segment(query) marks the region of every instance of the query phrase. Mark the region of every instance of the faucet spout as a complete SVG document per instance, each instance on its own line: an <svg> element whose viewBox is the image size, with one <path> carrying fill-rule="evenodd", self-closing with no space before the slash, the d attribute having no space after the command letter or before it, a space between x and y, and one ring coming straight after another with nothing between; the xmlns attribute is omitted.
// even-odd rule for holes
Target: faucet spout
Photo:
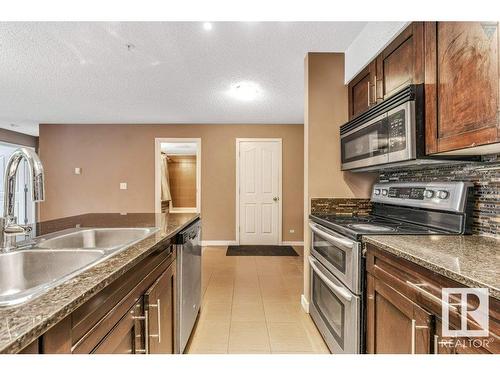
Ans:
<svg viewBox="0 0 500 375"><path fill-rule="evenodd" d="M43 201L45 196L44 183L44 171L43 166L38 156L33 150L26 148L18 148L10 157L6 166L4 180L4 217L0 217L0 251L8 251L16 246L16 235L26 234L30 229L25 226L17 224L17 219L15 216L15 204L16 176L19 165L23 159L27 161L29 169L32 192L32 197L35 202Z"/></svg>
<svg viewBox="0 0 500 375"><path fill-rule="evenodd" d="M38 202L44 200L45 193L44 186L44 171L42 163L38 156L33 150L26 148L19 148L13 153L8 161L5 171L4 186L4 215L7 221L11 221L14 217L16 183L16 176L19 165L23 159L27 161L29 169L31 184L33 201Z"/></svg>

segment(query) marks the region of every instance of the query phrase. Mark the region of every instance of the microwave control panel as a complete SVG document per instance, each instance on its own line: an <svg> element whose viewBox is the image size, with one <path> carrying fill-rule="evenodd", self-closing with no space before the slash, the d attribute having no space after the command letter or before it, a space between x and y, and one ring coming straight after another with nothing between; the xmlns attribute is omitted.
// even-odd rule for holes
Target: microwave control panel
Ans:
<svg viewBox="0 0 500 375"><path fill-rule="evenodd" d="M387 117L388 124L389 152L393 152L403 150L406 148L406 137L405 114L405 110L401 108L401 110L390 115Z"/></svg>

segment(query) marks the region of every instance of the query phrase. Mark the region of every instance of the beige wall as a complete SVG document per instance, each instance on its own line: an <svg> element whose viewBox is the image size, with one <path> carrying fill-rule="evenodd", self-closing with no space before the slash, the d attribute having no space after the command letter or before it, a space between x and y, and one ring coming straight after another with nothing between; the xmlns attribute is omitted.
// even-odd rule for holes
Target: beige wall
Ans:
<svg viewBox="0 0 500 375"><path fill-rule="evenodd" d="M46 170L46 200L41 205L41 219L45 220L88 212L154 212L154 139L173 137L202 138L202 194L203 240L235 240L235 189L236 181L235 138L283 138L283 241L300 241L303 237L303 125L232 125L210 124L186 125L40 125L40 155ZM128 190L119 190L119 182L128 182ZM73 174L75 166L82 168L82 175ZM294 229L296 233L290 234L289 229Z"/></svg>
<svg viewBox="0 0 500 375"><path fill-rule="evenodd" d="M326 197L341 198L349 197L366 198L370 196L370 189L377 176L376 174L344 172L340 170L341 165L340 156L340 126L348 120L348 103L347 88L344 84L344 53L309 53L305 59L305 84L304 151L304 224L305 236L304 257L306 263L309 253L309 234L307 218L310 212L310 198ZM304 273L304 295L309 302L309 266L307 262Z"/></svg>

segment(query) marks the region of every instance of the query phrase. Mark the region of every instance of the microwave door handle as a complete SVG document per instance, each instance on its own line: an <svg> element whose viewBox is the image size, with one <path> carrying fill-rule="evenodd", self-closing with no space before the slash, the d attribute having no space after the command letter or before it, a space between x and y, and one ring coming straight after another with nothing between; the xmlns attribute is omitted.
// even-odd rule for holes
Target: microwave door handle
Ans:
<svg viewBox="0 0 500 375"><path fill-rule="evenodd" d="M309 222L309 226L313 232L326 239L337 246L347 250L352 250L353 246L354 246L354 242L350 240L332 235L323 231L322 231L314 225L310 223Z"/></svg>
<svg viewBox="0 0 500 375"><path fill-rule="evenodd" d="M315 261L310 255L309 257L309 261L310 265L323 282L330 288L338 295L348 302L352 301L352 297L346 289L342 287L337 285L334 283L321 272L317 266L316 267Z"/></svg>

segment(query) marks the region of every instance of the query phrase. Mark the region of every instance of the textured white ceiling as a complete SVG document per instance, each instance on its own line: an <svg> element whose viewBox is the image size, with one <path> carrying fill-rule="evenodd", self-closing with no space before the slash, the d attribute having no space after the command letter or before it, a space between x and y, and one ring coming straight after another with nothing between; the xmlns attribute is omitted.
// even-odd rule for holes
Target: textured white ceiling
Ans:
<svg viewBox="0 0 500 375"><path fill-rule="evenodd" d="M306 52L344 52L366 23L362 22L239 22L213 23L212 30L206 31L201 22L141 22L77 23L33 22L0 23L0 126L36 135L38 123L303 123L303 62ZM262 90L262 96L254 102L240 102L227 95L228 87L241 80L257 81ZM10 128L11 123L17 124L17 128ZM129 51L127 44L133 44Z"/></svg>

